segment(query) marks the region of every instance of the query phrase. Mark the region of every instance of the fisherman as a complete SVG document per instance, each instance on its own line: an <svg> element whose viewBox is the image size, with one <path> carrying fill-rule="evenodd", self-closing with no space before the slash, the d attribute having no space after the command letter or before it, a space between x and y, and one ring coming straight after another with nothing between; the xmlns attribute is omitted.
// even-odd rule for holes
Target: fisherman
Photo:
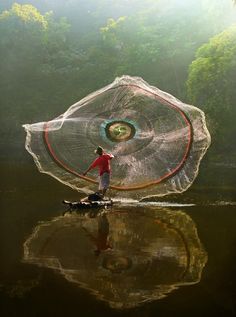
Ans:
<svg viewBox="0 0 236 317"><path fill-rule="evenodd" d="M93 161L93 162L89 167L83 174L84 176L92 169L96 167L100 168L99 169L99 192L102 197L104 197L107 190L110 184L110 175L111 173L110 160L115 157L111 154L105 153L103 148L99 145L95 151L95 152L99 157Z"/></svg>

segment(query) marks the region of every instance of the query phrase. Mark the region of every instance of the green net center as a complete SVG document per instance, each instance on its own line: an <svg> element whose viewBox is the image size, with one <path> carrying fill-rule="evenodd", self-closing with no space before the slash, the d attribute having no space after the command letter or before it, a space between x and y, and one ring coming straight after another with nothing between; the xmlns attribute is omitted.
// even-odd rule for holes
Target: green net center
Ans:
<svg viewBox="0 0 236 317"><path fill-rule="evenodd" d="M135 133L135 128L131 123L124 121L113 121L115 122L108 123L105 129L107 138L115 142L119 142L126 141L132 138L134 138L133 137Z"/></svg>

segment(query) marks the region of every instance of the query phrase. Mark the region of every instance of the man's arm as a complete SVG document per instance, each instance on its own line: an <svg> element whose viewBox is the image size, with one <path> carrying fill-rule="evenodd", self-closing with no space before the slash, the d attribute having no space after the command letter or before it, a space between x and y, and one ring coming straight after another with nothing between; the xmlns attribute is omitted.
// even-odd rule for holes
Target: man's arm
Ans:
<svg viewBox="0 0 236 317"><path fill-rule="evenodd" d="M90 171L90 167L83 173L83 177L84 176Z"/></svg>
<svg viewBox="0 0 236 317"><path fill-rule="evenodd" d="M83 174L85 176L89 171L97 166L97 160L99 159L96 159L89 167Z"/></svg>

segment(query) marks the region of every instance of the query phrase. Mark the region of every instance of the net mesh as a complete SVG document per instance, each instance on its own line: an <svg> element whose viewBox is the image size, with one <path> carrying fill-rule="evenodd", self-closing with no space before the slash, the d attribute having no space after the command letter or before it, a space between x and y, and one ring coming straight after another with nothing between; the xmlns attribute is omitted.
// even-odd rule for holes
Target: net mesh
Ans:
<svg viewBox="0 0 236 317"><path fill-rule="evenodd" d="M86 177L82 175L96 157L94 151L98 145L115 156L112 162L112 173L110 191L111 196L119 195L138 199L148 196L163 196L170 193L178 193L187 189L192 183L197 175L200 161L210 144L210 136L206 126L204 113L196 107L185 104L171 95L147 84L143 79L136 77L124 76L116 79L113 83L93 93L71 106L65 113L50 121L23 125L27 133L26 142L26 148L33 157L36 164L41 172L49 174L61 182L81 192L88 193L97 189L97 171L92 169Z"/></svg>

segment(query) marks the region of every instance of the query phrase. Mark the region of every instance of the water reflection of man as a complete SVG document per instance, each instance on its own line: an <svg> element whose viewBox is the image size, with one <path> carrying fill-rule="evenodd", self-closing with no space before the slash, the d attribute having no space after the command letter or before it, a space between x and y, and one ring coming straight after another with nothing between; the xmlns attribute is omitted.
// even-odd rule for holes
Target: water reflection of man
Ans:
<svg viewBox="0 0 236 317"><path fill-rule="evenodd" d="M112 248L112 247L109 242L109 223L106 214L101 214L103 215L97 216L97 221L98 227L97 236L95 236L89 232L86 228L83 227L83 228L86 232L88 235L90 239L96 247L96 248L94 251L95 255L98 256L103 251L105 251Z"/></svg>

